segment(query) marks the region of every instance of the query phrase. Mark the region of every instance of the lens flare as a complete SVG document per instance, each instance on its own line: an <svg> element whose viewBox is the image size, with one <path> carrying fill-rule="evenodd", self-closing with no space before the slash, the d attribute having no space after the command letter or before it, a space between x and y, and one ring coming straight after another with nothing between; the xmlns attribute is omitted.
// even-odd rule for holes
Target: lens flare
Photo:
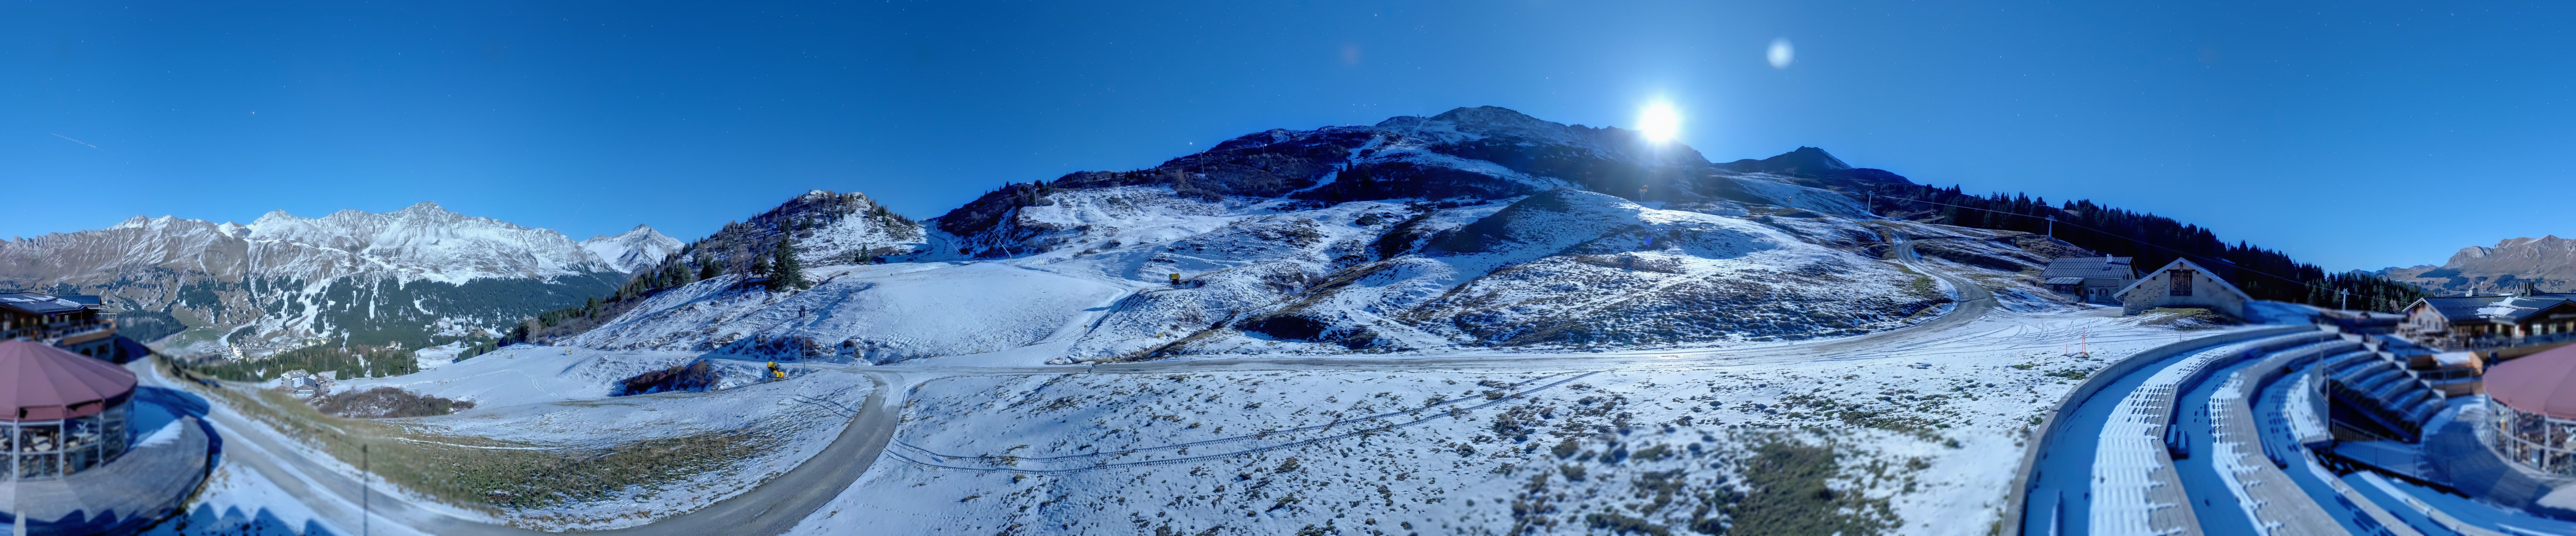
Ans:
<svg viewBox="0 0 2576 536"><path fill-rule="evenodd" d="M1681 117L1677 110L1667 102L1655 102L1646 106L1640 113L1637 123L1638 130L1648 140L1655 143L1668 142L1678 134L1681 122Z"/></svg>
<svg viewBox="0 0 2576 536"><path fill-rule="evenodd" d="M1794 48L1789 40L1784 37L1775 39L1770 45L1766 54L1769 64L1776 69L1786 69L1794 60Z"/></svg>

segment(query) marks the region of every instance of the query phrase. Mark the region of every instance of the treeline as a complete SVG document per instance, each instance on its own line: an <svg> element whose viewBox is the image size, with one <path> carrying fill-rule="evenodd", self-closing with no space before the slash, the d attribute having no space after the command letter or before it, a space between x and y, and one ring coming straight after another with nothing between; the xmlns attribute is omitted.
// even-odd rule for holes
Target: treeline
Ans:
<svg viewBox="0 0 2576 536"><path fill-rule="evenodd" d="M273 379L290 370L304 370L316 374L329 371L339 371L338 378L383 377L418 372L418 366L412 350L365 346L346 347L319 345L288 350L263 359L231 361L213 365L191 367L198 372L221 379L237 381L257 381Z"/></svg>
<svg viewBox="0 0 2576 536"><path fill-rule="evenodd" d="M893 212L858 193L842 194L819 191L803 195L743 222L729 222L713 235L690 243L662 260L656 267L633 277L608 296L588 298L582 305L542 312L525 320L511 330L499 345L544 340L582 333L624 313L646 298L661 292L729 274L744 276L741 285L755 285L772 292L812 288L794 246L796 239L811 237L814 232L851 218L865 218L891 235L902 231L919 232L920 223ZM882 261L873 249L863 248L834 263L868 264Z"/></svg>
<svg viewBox="0 0 2576 536"><path fill-rule="evenodd" d="M484 341L468 346L460 350L451 361L461 361L498 350L500 346L500 341Z"/></svg>
<svg viewBox="0 0 2576 536"><path fill-rule="evenodd" d="M2054 237L2072 244L2116 256L2134 257L2139 272L2157 269L2177 258L2186 258L2210 270L2257 299L2337 307L2339 299L2348 299L2350 308L2392 312L2425 295L2421 288L2358 272L2330 274L2318 266L2299 262L2280 252L2258 247L2241 241L2231 244L2220 240L2209 230L2163 217L2099 205L2085 199L2056 205L2021 194L1967 195L1958 187L1888 185L1877 189L1874 211L1915 220L1978 228L2042 233L2051 232L2050 216L2055 218Z"/></svg>

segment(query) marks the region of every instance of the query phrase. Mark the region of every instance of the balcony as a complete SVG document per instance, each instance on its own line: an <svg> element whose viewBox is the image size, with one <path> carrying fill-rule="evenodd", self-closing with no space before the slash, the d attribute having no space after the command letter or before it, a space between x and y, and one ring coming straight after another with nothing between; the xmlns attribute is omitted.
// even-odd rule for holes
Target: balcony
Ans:
<svg viewBox="0 0 2576 536"><path fill-rule="evenodd" d="M2420 330L2410 333L2402 333L2405 337L2419 345L2438 351L2487 351L2576 341L2576 333L2560 333L2522 337L2488 336L2463 336L2439 332L2425 332Z"/></svg>
<svg viewBox="0 0 2576 536"><path fill-rule="evenodd" d="M24 338L59 346L69 346L89 343L114 336L117 330L113 318L95 318L21 326L0 332L0 340Z"/></svg>

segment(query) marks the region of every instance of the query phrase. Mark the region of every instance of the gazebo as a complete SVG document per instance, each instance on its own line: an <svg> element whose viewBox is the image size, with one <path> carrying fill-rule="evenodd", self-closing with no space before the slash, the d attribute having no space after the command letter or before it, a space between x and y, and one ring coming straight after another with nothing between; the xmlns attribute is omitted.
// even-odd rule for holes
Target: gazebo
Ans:
<svg viewBox="0 0 2576 536"><path fill-rule="evenodd" d="M2495 449L2507 459L2536 470L2563 475L2576 475L2576 344L2556 348L2494 365L2482 376L2487 394L2494 403Z"/></svg>
<svg viewBox="0 0 2576 536"><path fill-rule="evenodd" d="M128 450L128 406L138 382L135 373L114 365L39 342L24 339L0 341L0 454L0 481L21 481L60 478L104 465Z"/></svg>

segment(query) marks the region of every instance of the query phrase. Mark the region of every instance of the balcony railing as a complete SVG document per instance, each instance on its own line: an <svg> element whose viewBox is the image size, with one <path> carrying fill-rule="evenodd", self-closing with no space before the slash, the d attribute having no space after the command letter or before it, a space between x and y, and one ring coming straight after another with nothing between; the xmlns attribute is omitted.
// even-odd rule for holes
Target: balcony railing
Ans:
<svg viewBox="0 0 2576 536"><path fill-rule="evenodd" d="M2561 333L2520 337L2480 336L2470 337L2434 333L2407 334L2407 338L2420 345L2439 351L2479 351L2576 341L2576 333Z"/></svg>
<svg viewBox="0 0 2576 536"><path fill-rule="evenodd" d="M0 340L24 338L53 343L60 340L103 331L112 333L116 326L112 319L103 319L58 322L24 326L0 332Z"/></svg>

